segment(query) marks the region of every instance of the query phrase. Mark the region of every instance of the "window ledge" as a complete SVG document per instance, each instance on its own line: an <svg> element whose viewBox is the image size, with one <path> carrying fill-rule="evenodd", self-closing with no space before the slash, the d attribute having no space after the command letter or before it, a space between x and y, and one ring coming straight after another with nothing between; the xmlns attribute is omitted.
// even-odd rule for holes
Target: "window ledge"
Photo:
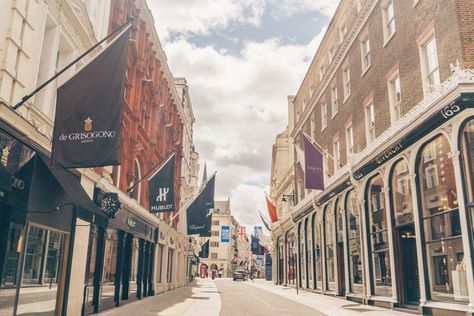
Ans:
<svg viewBox="0 0 474 316"><path fill-rule="evenodd" d="M412 7L415 8L418 4L420 1L421 0L415 0Z"/></svg>
<svg viewBox="0 0 474 316"><path fill-rule="evenodd" d="M325 126L321 128L321 132L325 130L327 126L327 123Z"/></svg>
<svg viewBox="0 0 474 316"><path fill-rule="evenodd" d="M343 104L345 104L347 100L348 100L351 95L351 93L350 93L346 96L345 97L343 101Z"/></svg>
<svg viewBox="0 0 474 316"><path fill-rule="evenodd" d="M364 77L365 75L371 67L371 64L369 64L362 72L361 77Z"/></svg>
<svg viewBox="0 0 474 316"><path fill-rule="evenodd" d="M394 31L390 37L386 39L383 45L383 48L385 48L389 43L397 32L398 31Z"/></svg>
<svg viewBox="0 0 474 316"><path fill-rule="evenodd" d="M332 119L337 115L338 111L335 111L337 112L333 112L335 113L331 115L331 119Z"/></svg>
<svg viewBox="0 0 474 316"><path fill-rule="evenodd" d="M423 306L425 307L454 310L458 311L473 312L474 308L467 305L469 303L467 302L465 303L466 305L458 303L441 302L435 301L429 301L424 305Z"/></svg>

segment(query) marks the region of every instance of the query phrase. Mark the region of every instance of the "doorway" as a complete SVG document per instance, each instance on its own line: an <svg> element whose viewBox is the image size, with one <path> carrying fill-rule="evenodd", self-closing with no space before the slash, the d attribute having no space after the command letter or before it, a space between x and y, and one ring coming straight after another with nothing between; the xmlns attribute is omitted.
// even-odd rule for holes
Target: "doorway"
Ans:
<svg viewBox="0 0 474 316"><path fill-rule="evenodd" d="M345 296L346 291L345 290L345 280L344 255L344 247L343 242L338 242L337 245L337 254L338 262L337 267L338 283L339 295L344 296Z"/></svg>
<svg viewBox="0 0 474 316"><path fill-rule="evenodd" d="M397 228L397 237L399 252L399 260L398 264L400 279L398 283L400 288L400 300L402 306L410 308L412 307L416 309L419 304L420 297L419 278L417 257L416 240L415 228L413 223Z"/></svg>

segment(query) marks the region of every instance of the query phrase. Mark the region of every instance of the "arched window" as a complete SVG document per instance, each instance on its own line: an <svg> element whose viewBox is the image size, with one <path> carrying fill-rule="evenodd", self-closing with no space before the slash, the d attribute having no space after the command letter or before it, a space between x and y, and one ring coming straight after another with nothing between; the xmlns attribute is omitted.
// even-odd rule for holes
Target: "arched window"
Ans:
<svg viewBox="0 0 474 316"><path fill-rule="evenodd" d="M462 240L455 178L449 143L446 137L440 136L425 145L420 153L417 166L419 174L418 182L422 207L423 229L425 233L425 243L431 298L440 301L447 301L468 302L468 291L466 279L463 244Z"/></svg>
<svg viewBox="0 0 474 316"><path fill-rule="evenodd" d="M369 214L369 224L370 244L372 264L372 274L374 286L374 295L391 296L392 292L391 283L390 258L387 226L386 207L384 196L384 189L382 177L378 175L370 180L368 194Z"/></svg>
<svg viewBox="0 0 474 316"><path fill-rule="evenodd" d="M462 154L463 161L464 165L464 174L465 184L467 195L467 201L470 205L474 205L474 118L471 118L465 125L461 134ZM470 207L471 215L470 217L471 221L472 232L474 232L474 207ZM470 238L474 239L474 235L472 233Z"/></svg>
<svg viewBox="0 0 474 316"><path fill-rule="evenodd" d="M313 275L312 262L313 258L312 247L312 235L310 219L308 216L305 221L305 228L307 240L306 243L306 250L307 248L306 255L307 260L306 263L307 271L308 287L311 287L313 283Z"/></svg>
<svg viewBox="0 0 474 316"><path fill-rule="evenodd" d="M408 163L403 159L396 163L393 169L391 180L391 182L394 220L395 220L395 226L399 226L408 224L413 222L413 207L412 194L410 184L410 180L408 168Z"/></svg>
<svg viewBox="0 0 474 316"><path fill-rule="evenodd" d="M349 258L349 268L350 288L351 292L363 294L363 267L361 251L360 226L360 215L358 207L357 198L354 189L347 194L345 204L347 219Z"/></svg>
<svg viewBox="0 0 474 316"><path fill-rule="evenodd" d="M330 290L335 290L335 271L334 248L334 239L335 235L334 224L334 214L331 205L327 205L325 209L324 215L325 237L325 244L326 242L325 248L327 276L327 288Z"/></svg>
<svg viewBox="0 0 474 316"><path fill-rule="evenodd" d="M336 225L336 241L337 243L342 242L344 241L343 232L344 231L343 226L343 218L344 214L343 211L342 204L338 198L336 201L335 207Z"/></svg>
<svg viewBox="0 0 474 316"><path fill-rule="evenodd" d="M300 258L299 265L300 280L301 282L300 286L304 286L302 285L305 284L306 280L305 267L306 256L305 255L305 231L304 226L302 220L299 224L299 254Z"/></svg>
<svg viewBox="0 0 474 316"><path fill-rule="evenodd" d="M285 239L286 241L287 265L288 263L287 275L288 283L291 284L295 284L296 272L296 256L294 248L295 244L294 245L295 239L293 231L288 231L287 230Z"/></svg>
<svg viewBox="0 0 474 316"><path fill-rule="evenodd" d="M322 263L321 254L322 256L321 247L321 241L320 226L320 222L319 222L316 217L315 222L315 224L313 228L314 229L315 259L316 282L316 288L322 288Z"/></svg>
<svg viewBox="0 0 474 316"><path fill-rule="evenodd" d="M134 178L131 184L132 187L135 183L138 183L134 188L133 189L130 196L140 202L141 183L140 183L137 182L141 179L141 171L139 163L137 159L135 159L134 168Z"/></svg>

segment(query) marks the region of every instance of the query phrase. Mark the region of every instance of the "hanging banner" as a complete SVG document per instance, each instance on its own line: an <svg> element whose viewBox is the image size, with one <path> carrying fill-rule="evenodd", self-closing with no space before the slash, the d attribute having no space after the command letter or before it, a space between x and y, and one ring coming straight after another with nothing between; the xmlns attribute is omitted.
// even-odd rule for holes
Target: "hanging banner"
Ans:
<svg viewBox="0 0 474 316"><path fill-rule="evenodd" d="M304 158L305 188L309 189L324 190L324 184L323 161L323 155L304 134Z"/></svg>
<svg viewBox="0 0 474 316"><path fill-rule="evenodd" d="M254 236L251 236L251 250L252 254L258 255L262 255L263 253L262 248L259 241L260 241L259 239Z"/></svg>
<svg viewBox="0 0 474 316"><path fill-rule="evenodd" d="M174 175L175 157L174 152L169 159L163 164L161 168L152 175L149 179L149 209L151 213L171 212L175 211L174 182Z"/></svg>
<svg viewBox="0 0 474 316"><path fill-rule="evenodd" d="M200 193L187 209L187 231L188 235L198 235L202 237L211 237L211 221L212 217L211 214L210 209L214 208L214 196L215 178L214 174L205 185L204 189Z"/></svg>
<svg viewBox="0 0 474 316"><path fill-rule="evenodd" d="M199 253L199 257L202 258L208 258L209 254L209 240L207 240L201 247L201 251Z"/></svg>
<svg viewBox="0 0 474 316"><path fill-rule="evenodd" d="M52 167L71 168L79 168L94 167L120 164L120 139L124 98L124 86L127 61L128 45L131 29L129 28L93 60L68 81L58 89L52 148Z"/></svg>
<svg viewBox="0 0 474 316"><path fill-rule="evenodd" d="M228 226L222 226L221 229L221 243L228 243L230 240L230 227Z"/></svg>

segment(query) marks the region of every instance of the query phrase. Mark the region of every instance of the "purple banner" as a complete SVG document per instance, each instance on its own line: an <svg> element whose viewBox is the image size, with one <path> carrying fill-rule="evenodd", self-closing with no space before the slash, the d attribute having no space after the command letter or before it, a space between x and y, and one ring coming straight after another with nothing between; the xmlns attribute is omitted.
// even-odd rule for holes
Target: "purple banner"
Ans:
<svg viewBox="0 0 474 316"><path fill-rule="evenodd" d="M322 153L304 136L304 146L305 168L305 188L309 189L324 190L323 157Z"/></svg>

